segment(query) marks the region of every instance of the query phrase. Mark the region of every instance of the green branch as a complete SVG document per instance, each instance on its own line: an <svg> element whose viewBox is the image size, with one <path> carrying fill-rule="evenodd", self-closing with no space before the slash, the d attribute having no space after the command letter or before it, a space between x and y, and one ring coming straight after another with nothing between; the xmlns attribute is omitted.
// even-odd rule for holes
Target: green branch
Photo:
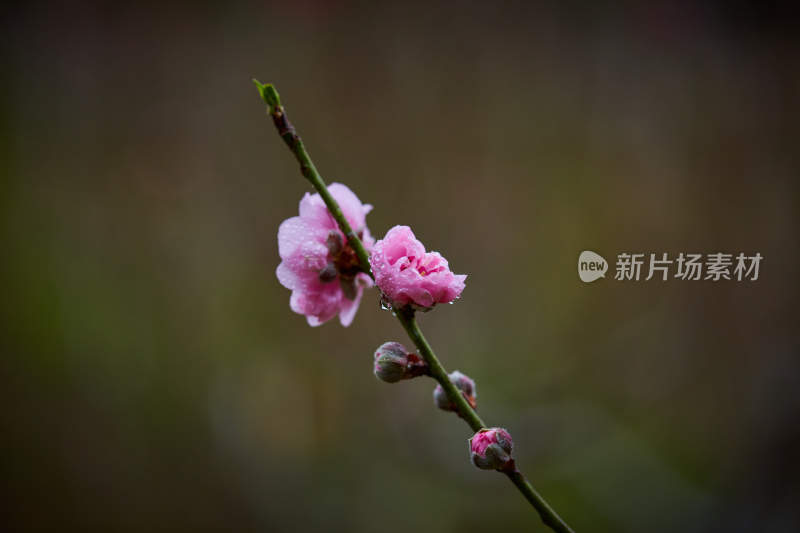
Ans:
<svg viewBox="0 0 800 533"><path fill-rule="evenodd" d="M362 270L374 279L369 263L369 256L361 241L352 229L313 163L295 129L289 121L280 100L279 95L272 84L262 84L254 79L254 82L267 105L268 111L279 134L300 164L301 173L316 189L357 255ZM395 315L429 366L431 375L443 388L448 398L456 407L458 415L465 420L474 433L487 426L449 378L447 372L436 356L432 348L424 336L416 320L414 310L409 307L396 310ZM507 471L503 471L538 512L543 522L553 530L560 533L573 533L570 528L535 490L519 470L514 467Z"/></svg>
<svg viewBox="0 0 800 533"><path fill-rule="evenodd" d="M373 278L368 261L369 256L362 243L351 227L338 204L328 190L326 185L307 152L301 139L285 113L278 93L272 84L261 84L258 80L252 79L267 105L268 111L279 134L292 152L299 163L302 175L307 179L319 193L324 202L357 255L361 269Z"/></svg>
<svg viewBox="0 0 800 533"><path fill-rule="evenodd" d="M474 432L486 427L486 425L448 376L447 372L440 362L420 329L416 320L414 310L408 307L396 311L396 316L428 365L430 374L443 388L449 400L456 406L458 415L464 419Z"/></svg>
<svg viewBox="0 0 800 533"><path fill-rule="evenodd" d="M514 467L511 469L503 472L512 482L538 512L543 523L558 533L575 533L539 493L535 490L531 484L519 470Z"/></svg>

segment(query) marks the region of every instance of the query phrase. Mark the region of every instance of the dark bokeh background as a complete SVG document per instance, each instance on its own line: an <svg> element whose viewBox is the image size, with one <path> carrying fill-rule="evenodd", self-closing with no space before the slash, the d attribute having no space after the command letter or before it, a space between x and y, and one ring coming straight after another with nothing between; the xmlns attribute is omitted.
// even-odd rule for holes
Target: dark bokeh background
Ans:
<svg viewBox="0 0 800 533"><path fill-rule="evenodd" d="M276 281L278 224L294 214L307 184L273 130L250 78L274 82L325 178L345 183L376 208L367 221L377 237L396 223L410 224L429 248L443 251L456 272L470 274L462 300L422 317L422 325L448 368L465 371L477 380L481 415L515 435L518 461L539 489L579 532L797 531L800 527L798 295L798 34L789 12L743 3L708 8L687 4L605 5L343 3L306 1L277 4L214 3L183 5L26 4L0 7L3 69L0 73L0 282L0 427L3 530L192 531L472 531L542 530L535 515L505 479L467 464L467 426L431 406L429 379L388 386L371 376L372 350L384 340L404 340L399 326L369 293L350 329L332 322L314 330L288 309L289 292ZM765 258L757 283L578 281L575 260L584 248L612 257L618 252L760 252Z"/></svg>

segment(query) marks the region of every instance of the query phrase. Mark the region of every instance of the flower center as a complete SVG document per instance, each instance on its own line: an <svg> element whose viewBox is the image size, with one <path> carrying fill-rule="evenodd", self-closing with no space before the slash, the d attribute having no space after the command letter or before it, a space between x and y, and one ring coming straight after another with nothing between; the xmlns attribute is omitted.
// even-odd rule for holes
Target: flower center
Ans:
<svg viewBox="0 0 800 533"><path fill-rule="evenodd" d="M347 244L346 243L337 254L331 254L331 258L340 276L352 278L356 276L361 271L358 257L352 247Z"/></svg>
<svg viewBox="0 0 800 533"><path fill-rule="evenodd" d="M331 229L326 240L328 251L328 263L319 273L319 279L324 283L329 283L339 279L341 288L347 298L353 300L357 294L355 282L357 276L361 271L360 263L354 249L346 242L338 231ZM363 233L359 231L359 239Z"/></svg>

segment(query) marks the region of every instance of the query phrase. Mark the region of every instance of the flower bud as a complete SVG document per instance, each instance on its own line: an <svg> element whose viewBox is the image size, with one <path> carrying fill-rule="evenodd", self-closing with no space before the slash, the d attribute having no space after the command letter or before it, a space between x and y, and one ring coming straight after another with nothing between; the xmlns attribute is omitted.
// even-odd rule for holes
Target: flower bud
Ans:
<svg viewBox="0 0 800 533"><path fill-rule="evenodd" d="M405 374L405 370L408 362L407 354L407 350L402 344L395 342L388 342L381 345L376 351L374 355L374 374L380 379L387 382L392 383L402 380Z"/></svg>
<svg viewBox="0 0 800 533"><path fill-rule="evenodd" d="M344 247L344 243L342 237L338 231L334 230L330 230L326 239L326 245L329 251L332 256L336 256L340 254Z"/></svg>
<svg viewBox="0 0 800 533"><path fill-rule="evenodd" d="M472 464L481 469L489 469L502 470L513 468L513 460L511 456L513 445L512 439L510 435L505 429L499 428L480 429L469 441L470 445L470 457Z"/></svg>
<svg viewBox="0 0 800 533"><path fill-rule="evenodd" d="M318 276L320 281L324 283L328 283L335 280L337 278L338 274L335 264L331 262L326 265L325 267L320 270Z"/></svg>
<svg viewBox="0 0 800 533"><path fill-rule="evenodd" d="M458 371L454 371L448 375L450 380L461 392L464 397L473 409L476 407L476 391L475 382L466 375ZM435 405L439 408L446 411L457 411L456 406L450 401L441 385L437 385L434 391L433 396Z"/></svg>
<svg viewBox="0 0 800 533"><path fill-rule="evenodd" d="M393 383L401 380L408 379L428 373L428 365L414 353L410 353L406 347L397 342L388 342L381 345L376 351L374 355L374 373L377 378L389 383Z"/></svg>

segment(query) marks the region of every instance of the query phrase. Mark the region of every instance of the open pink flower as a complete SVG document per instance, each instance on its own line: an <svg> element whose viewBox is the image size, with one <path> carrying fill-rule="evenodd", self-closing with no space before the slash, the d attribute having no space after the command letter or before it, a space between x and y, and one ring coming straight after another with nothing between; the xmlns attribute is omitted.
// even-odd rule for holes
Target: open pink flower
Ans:
<svg viewBox="0 0 800 533"><path fill-rule="evenodd" d="M393 307L401 307L410 304L420 308L427 309L438 303L449 303L459 297L465 286L466 275L455 275L449 270L448 263L438 252L426 252L422 243L417 240L408 226L394 226L384 238L376 243L369 259L376 283Z"/></svg>
<svg viewBox="0 0 800 533"><path fill-rule="evenodd" d="M281 284L292 291L289 307L297 313L305 315L310 326L317 326L329 320L338 314L342 325L346 327L352 322L360 302L364 289L373 286L369 276L360 271L357 257L328 210L319 194L306 193L300 202L298 216L287 219L280 225L278 233L279 254L282 260L275 273ZM361 203L357 196L345 185L334 183L327 188L339 204L345 217L368 251L372 248L374 241L366 225L365 216L372 209L371 205Z"/></svg>

